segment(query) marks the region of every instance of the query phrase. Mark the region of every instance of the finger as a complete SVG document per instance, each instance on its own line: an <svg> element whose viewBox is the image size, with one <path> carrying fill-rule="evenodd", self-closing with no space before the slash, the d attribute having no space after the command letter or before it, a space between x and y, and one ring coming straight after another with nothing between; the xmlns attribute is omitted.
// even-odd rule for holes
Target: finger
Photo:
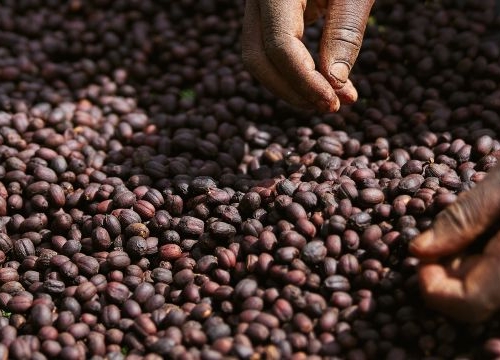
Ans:
<svg viewBox="0 0 500 360"><path fill-rule="evenodd" d="M260 13L263 25L262 30L265 52L267 57L301 97L313 104L320 110L330 112L337 111L340 105L339 100L329 82L316 70L313 58L301 40L304 29L304 20L305 0L268 0L260 2Z"/></svg>
<svg viewBox="0 0 500 360"><path fill-rule="evenodd" d="M432 227L427 231L419 235L410 244L410 251L416 256L422 258L435 258L449 255L463 250L492 225L497 219L500 214L500 172L500 167L496 167L486 176L484 180L471 190L460 194L457 201L438 214Z"/></svg>
<svg viewBox="0 0 500 360"><path fill-rule="evenodd" d="M313 108L313 104L300 96L294 91L292 86L284 79L265 55L264 46L262 38L260 12L257 0L248 0L246 3L241 40L242 46L242 59L248 71L273 93L289 103L295 106L303 108Z"/></svg>
<svg viewBox="0 0 500 360"><path fill-rule="evenodd" d="M354 103L357 99L358 95L357 91L351 81L351 80L348 79L345 85L341 88L337 90L335 90L335 92L339 99L342 105L343 104L350 104Z"/></svg>
<svg viewBox="0 0 500 360"><path fill-rule="evenodd" d="M366 26L371 8L375 0L361 0L357 1L343 0L329 0L328 7L325 18L325 24L320 47L320 66L321 72L336 90L344 86L360 50Z"/></svg>
<svg viewBox="0 0 500 360"><path fill-rule="evenodd" d="M484 248L483 253L489 255L495 256L499 256L500 254L500 231L499 231L490 239Z"/></svg>
<svg viewBox="0 0 500 360"><path fill-rule="evenodd" d="M499 257L479 255L474 255L450 264L456 268L452 269L436 264L423 265L419 270L419 277L422 294L427 305L428 306L460 321L469 322L479 322L485 320L500 307L500 289L492 284L497 284L500 280L500 262Z"/></svg>
<svg viewBox="0 0 500 360"><path fill-rule="evenodd" d="M464 290L462 281L458 278L450 277L446 269L442 266L438 264L427 264L421 266L419 270L419 279L421 291L427 306L450 316L461 313L465 308L467 304L463 301L464 295Z"/></svg>
<svg viewBox="0 0 500 360"><path fill-rule="evenodd" d="M496 311L500 306L500 288L496 286L500 280L500 259L497 252L495 256L489 255L481 255L468 272L464 284L465 296L466 302L470 305L469 309L468 321L475 322L483 321Z"/></svg>

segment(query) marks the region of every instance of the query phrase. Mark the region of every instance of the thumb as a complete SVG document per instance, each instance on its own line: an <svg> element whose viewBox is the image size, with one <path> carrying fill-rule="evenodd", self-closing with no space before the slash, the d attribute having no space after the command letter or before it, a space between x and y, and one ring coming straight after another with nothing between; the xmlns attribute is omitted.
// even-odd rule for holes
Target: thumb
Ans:
<svg viewBox="0 0 500 360"><path fill-rule="evenodd" d="M339 89L343 87L358 55L371 8L375 0L361 0L357 1L347 0L329 0L325 18L325 22L320 49L320 62L321 72L328 80L334 89Z"/></svg>
<svg viewBox="0 0 500 360"><path fill-rule="evenodd" d="M493 225L498 219L500 212L500 167L491 170L484 180L471 190L460 194L456 202L452 204L438 214L432 227L428 230L416 237L410 244L410 251L415 255L421 258L437 258L453 254L462 251L480 235Z"/></svg>

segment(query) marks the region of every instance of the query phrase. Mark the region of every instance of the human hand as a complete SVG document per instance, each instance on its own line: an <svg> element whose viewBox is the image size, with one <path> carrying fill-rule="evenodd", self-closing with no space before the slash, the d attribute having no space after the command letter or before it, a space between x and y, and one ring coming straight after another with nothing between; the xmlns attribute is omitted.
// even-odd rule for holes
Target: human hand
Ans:
<svg viewBox="0 0 500 360"><path fill-rule="evenodd" d="M337 111L341 103L351 103L357 100L357 93L348 76L359 52L371 8L375 0L361 0L357 1L337 0L247 0L245 11L242 37L243 61L248 70L273 93L295 106L327 112ZM301 40L305 24L313 21L325 14L325 22L320 47L320 71L316 70L313 58Z"/></svg>
<svg viewBox="0 0 500 360"><path fill-rule="evenodd" d="M418 271L422 294L428 306L461 321L468 322L479 322L485 320L500 308L500 232L497 227L500 214L500 167L497 166L474 188L459 195L457 201L438 214L432 228L419 235L410 244L410 251L423 261ZM471 244L481 236L487 236L487 243L480 253L471 253L467 251Z"/></svg>

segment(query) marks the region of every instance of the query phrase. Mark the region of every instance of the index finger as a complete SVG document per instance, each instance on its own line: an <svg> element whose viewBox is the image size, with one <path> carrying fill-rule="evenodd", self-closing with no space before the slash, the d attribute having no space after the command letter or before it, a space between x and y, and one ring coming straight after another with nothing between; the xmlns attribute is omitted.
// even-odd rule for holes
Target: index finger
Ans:
<svg viewBox="0 0 500 360"><path fill-rule="evenodd" d="M245 8L241 41L242 47L242 59L246 69L273 93L291 104L298 107L308 109L314 105L302 98L279 72L271 62L265 55L262 34L260 14L260 10L258 0L247 0Z"/></svg>
<svg viewBox="0 0 500 360"><path fill-rule="evenodd" d="M453 317L458 320L468 322L479 322L484 320L497 310L500 304L500 293L496 285L500 279L498 268L500 264L498 257L487 255L468 256L458 263L455 270L438 264L423 264L419 270L419 277L422 293L428 306Z"/></svg>
<svg viewBox="0 0 500 360"><path fill-rule="evenodd" d="M500 213L500 193L498 190L500 187L500 166L492 169L482 182L472 189L459 195L457 201L438 214L432 227L428 230L416 237L410 244L410 249L413 254L421 258L437 258L449 255L463 250L498 220Z"/></svg>
<svg viewBox="0 0 500 360"><path fill-rule="evenodd" d="M313 58L301 40L304 29L304 13L306 6L306 0L268 0L260 2L260 11L265 52L267 56L282 75L286 78L298 94L308 101L316 105L316 107L328 111L337 111L340 104L333 88L322 74L316 70Z"/></svg>

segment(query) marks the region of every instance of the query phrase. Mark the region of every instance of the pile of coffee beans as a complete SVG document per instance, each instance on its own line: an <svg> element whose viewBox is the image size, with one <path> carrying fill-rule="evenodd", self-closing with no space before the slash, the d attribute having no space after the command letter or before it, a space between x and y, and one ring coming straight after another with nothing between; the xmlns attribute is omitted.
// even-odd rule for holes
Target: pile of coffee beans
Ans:
<svg viewBox="0 0 500 360"><path fill-rule="evenodd" d="M240 40L244 1L214 0L2 0L0 9L0 359L251 359L414 359L485 358L500 356L500 325L497 317L478 325L461 325L424 307L415 276L418 261L407 253L408 242L431 224L437 213L482 179L500 158L500 90L500 20L493 1L413 1L377 0L352 77L360 100L334 114L320 115L293 109L262 88L242 67ZM306 29L305 43L317 54L321 23Z"/></svg>

